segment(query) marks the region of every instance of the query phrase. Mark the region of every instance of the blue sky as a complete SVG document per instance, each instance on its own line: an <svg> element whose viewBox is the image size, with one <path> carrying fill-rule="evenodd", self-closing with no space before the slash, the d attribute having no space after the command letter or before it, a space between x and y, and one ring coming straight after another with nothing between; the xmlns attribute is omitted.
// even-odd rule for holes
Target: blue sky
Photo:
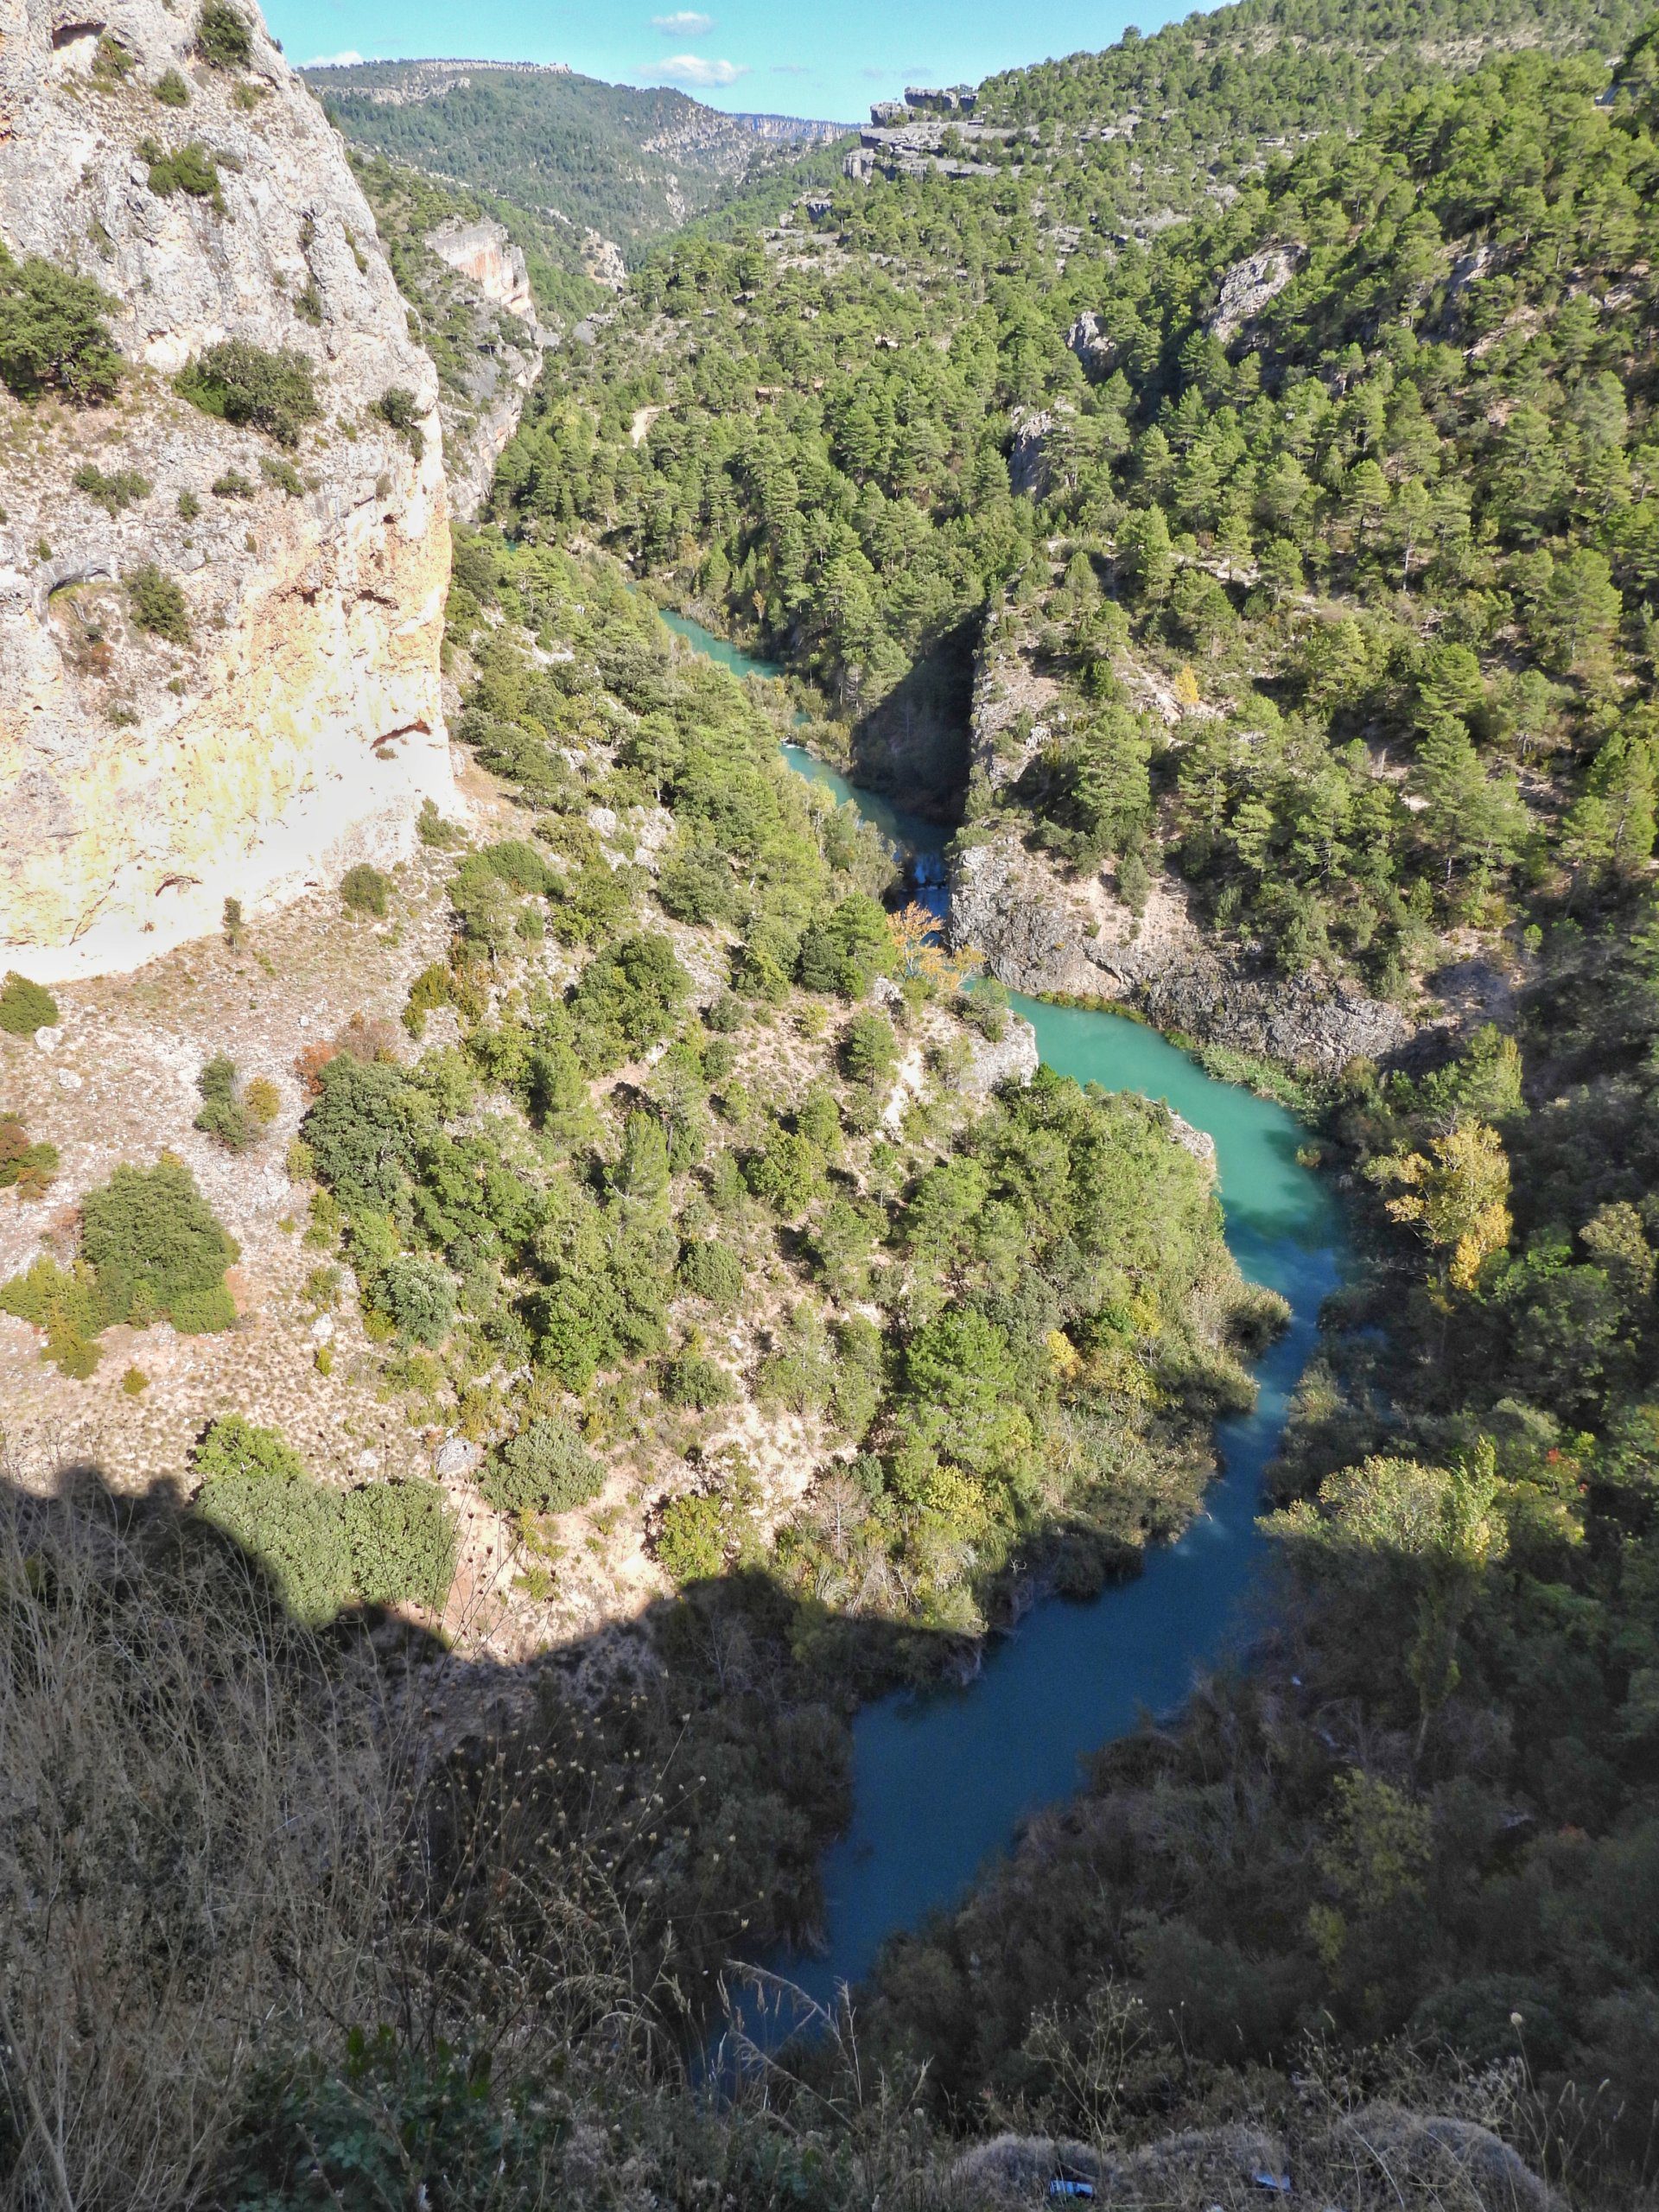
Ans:
<svg viewBox="0 0 1659 2212"><path fill-rule="evenodd" d="M696 8L674 0L476 0L465 9L438 0L264 0L270 28L296 62L340 56L365 60L439 56L567 62L582 73L619 82L675 85L721 108L861 120L872 99L897 95L906 83L976 82L994 70L1053 55L1111 45L1131 22L1148 33L1192 5L1135 4L1135 0L807 0L791 7L772 0L711 0Z"/></svg>

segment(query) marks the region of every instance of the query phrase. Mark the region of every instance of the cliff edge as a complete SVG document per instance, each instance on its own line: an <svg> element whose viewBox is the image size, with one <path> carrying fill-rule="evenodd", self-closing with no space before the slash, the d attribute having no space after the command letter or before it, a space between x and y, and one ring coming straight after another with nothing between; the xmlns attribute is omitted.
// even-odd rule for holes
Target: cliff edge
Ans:
<svg viewBox="0 0 1659 2212"><path fill-rule="evenodd" d="M170 10L156 0L116 0L77 12L44 0L0 0L0 271L13 304L67 278L89 279L115 356L101 397L34 359L0 393L0 961L46 981L130 967L218 925L227 896L257 912L358 860L401 857L423 799L454 804L438 663L448 565L448 508L433 365L415 345L369 210L334 133L245 0Z"/></svg>

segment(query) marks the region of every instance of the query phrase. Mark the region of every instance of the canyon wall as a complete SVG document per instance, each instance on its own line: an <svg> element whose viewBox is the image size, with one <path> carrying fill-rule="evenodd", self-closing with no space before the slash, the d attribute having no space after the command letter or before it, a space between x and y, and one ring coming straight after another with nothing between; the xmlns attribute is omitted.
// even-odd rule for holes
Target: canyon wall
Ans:
<svg viewBox="0 0 1659 2212"><path fill-rule="evenodd" d="M448 569L448 502L432 364L409 339L404 309L339 140L245 0L237 0L245 49L213 63L196 9L117 0L73 14L44 0L6 0L0 7L0 242L19 264L35 257L98 283L124 370L116 397L99 406L0 394L0 963L45 981L131 966L218 925L226 897L254 913L365 857L385 863L409 851L422 802L454 806L438 655ZM282 435L204 411L177 388L177 373L227 340L308 364L317 407ZM158 629L153 617L156 577L173 593Z"/></svg>
<svg viewBox="0 0 1659 2212"><path fill-rule="evenodd" d="M1111 869L1066 870L1028 837L1033 819L1014 793L1040 748L1065 731L1066 711L1059 684L1039 671L1028 638L1006 612L988 622L976 668L969 771L976 818L953 849L949 934L954 949L978 953L1001 982L1022 992L1120 1001L1145 1014L1157 1027L1329 1076L1356 1058L1392 1060L1410 1043L1414 1026L1397 1007L1370 997L1348 979L1318 975L1279 976L1243 945L1201 930L1189 912L1184 887L1171 871L1154 875L1143 913L1135 914L1118 895ZM1135 703L1173 720L1179 711L1145 671L1123 661L1117 671Z"/></svg>

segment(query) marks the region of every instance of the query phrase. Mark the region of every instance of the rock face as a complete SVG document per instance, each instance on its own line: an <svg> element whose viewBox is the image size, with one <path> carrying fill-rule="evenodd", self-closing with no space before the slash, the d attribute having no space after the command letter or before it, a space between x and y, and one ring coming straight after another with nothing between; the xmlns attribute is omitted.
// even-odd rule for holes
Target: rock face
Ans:
<svg viewBox="0 0 1659 2212"><path fill-rule="evenodd" d="M1313 2205L1381 2202L1409 2212L1562 2212L1561 2200L1505 2143L1482 2126L1449 2117L1414 2113L1394 2105L1373 2105L1321 2124L1319 2119L1300 2126L1289 2139L1271 2128L1246 2122L1192 2129L1132 2150L1108 2149L1078 2140L1004 2134L965 2150L949 2172L949 2201L966 2212L1005 2212L1044 2202L1057 2176L1088 2184L1097 2200L1129 2212L1273 2202L1281 2194Z"/></svg>
<svg viewBox="0 0 1659 2212"><path fill-rule="evenodd" d="M485 299L529 324L536 323L536 310L524 256L500 224L487 219L467 222L456 219L442 225L427 235L426 244L448 266L467 276Z"/></svg>
<svg viewBox="0 0 1659 2212"><path fill-rule="evenodd" d="M1027 993L1120 1000L1146 1014L1157 1026L1314 1072L1333 1076L1355 1058L1389 1060L1410 1042L1413 1028L1395 1007L1367 997L1347 982L1278 976L1206 944L1185 918L1177 892L1160 884L1137 937L1126 934L1129 918L1099 883L1074 890L1043 857L1027 852L1011 828L961 852L954 863L949 936L953 949L977 950L1005 986Z"/></svg>
<svg viewBox="0 0 1659 2212"><path fill-rule="evenodd" d="M1030 819L1007 795L1039 747L1064 730L1065 709L1054 683L1034 670L1016 625L1001 613L988 621L975 683L970 753L972 788L1001 800L952 847L949 939L953 950L977 952L1005 986L1025 992L1122 1001L1144 1013L1158 1026L1322 1074L1336 1074L1353 1058L1391 1059L1410 1042L1413 1028L1398 1010L1344 983L1307 976L1288 980L1257 966L1239 949L1207 940L1191 920L1179 885L1167 874L1155 877L1143 916L1131 914L1103 873L1066 878L1046 855L1028 849L1023 837Z"/></svg>
<svg viewBox="0 0 1659 2212"><path fill-rule="evenodd" d="M1109 375L1116 365L1117 349L1100 315L1086 309L1077 316L1067 333L1066 342L1092 380L1101 380Z"/></svg>
<svg viewBox="0 0 1659 2212"><path fill-rule="evenodd" d="M1000 1039L976 1039L963 1087L974 1095L988 1095L1009 1081L1029 1084L1041 1064L1035 1029L1024 1017L1010 1013L1003 1036Z"/></svg>
<svg viewBox="0 0 1659 2212"><path fill-rule="evenodd" d="M469 329L471 343L439 393L451 510L467 522L478 515L490 492L497 461L518 429L524 404L540 373L543 352L557 340L539 325L524 255L499 221L486 218L468 221L454 218L427 233L423 243L446 269L448 313L458 311Z"/></svg>
<svg viewBox="0 0 1659 2212"><path fill-rule="evenodd" d="M1249 322L1288 285L1306 257L1305 249L1296 243L1270 246L1230 266L1223 278L1217 302L1206 323L1211 334L1226 343L1245 332Z"/></svg>
<svg viewBox="0 0 1659 2212"><path fill-rule="evenodd" d="M1049 475L1046 446L1049 435L1055 427L1056 416L1050 410L1021 409L1012 417L1008 472L1011 489L1016 496L1028 494L1039 499L1046 491Z"/></svg>
<svg viewBox="0 0 1659 2212"><path fill-rule="evenodd" d="M199 54L196 12L150 0L114 0L70 22L46 0L0 0L0 237L16 257L39 256L100 285L125 372L115 403L84 410L0 396L7 519L0 526L0 959L45 981L124 968L218 925L226 896L252 912L362 857L387 861L408 851L421 802L454 803L437 665L449 559L447 496L431 363L408 339L404 309L336 137L245 1L246 64L213 67ZM173 388L174 372L226 339L306 357L319 407L290 447L200 410ZM166 639L141 626L126 581L147 568L180 592L188 636ZM153 182L157 159L191 147L208 159L217 194ZM156 98L166 73L175 72L187 103ZM403 429L378 411L388 391Z"/></svg>

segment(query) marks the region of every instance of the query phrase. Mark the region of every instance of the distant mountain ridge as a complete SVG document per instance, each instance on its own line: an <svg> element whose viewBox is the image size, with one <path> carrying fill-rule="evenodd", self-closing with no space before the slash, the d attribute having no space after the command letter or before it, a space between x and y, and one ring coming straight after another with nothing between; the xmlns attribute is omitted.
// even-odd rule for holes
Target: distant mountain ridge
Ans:
<svg viewBox="0 0 1659 2212"><path fill-rule="evenodd" d="M302 73L340 129L352 143L423 170L568 218L633 251L708 208L720 195L795 149L836 140L848 127L834 122L766 114L727 115L672 89L620 86L582 75L563 64L536 65L454 59L319 67Z"/></svg>

